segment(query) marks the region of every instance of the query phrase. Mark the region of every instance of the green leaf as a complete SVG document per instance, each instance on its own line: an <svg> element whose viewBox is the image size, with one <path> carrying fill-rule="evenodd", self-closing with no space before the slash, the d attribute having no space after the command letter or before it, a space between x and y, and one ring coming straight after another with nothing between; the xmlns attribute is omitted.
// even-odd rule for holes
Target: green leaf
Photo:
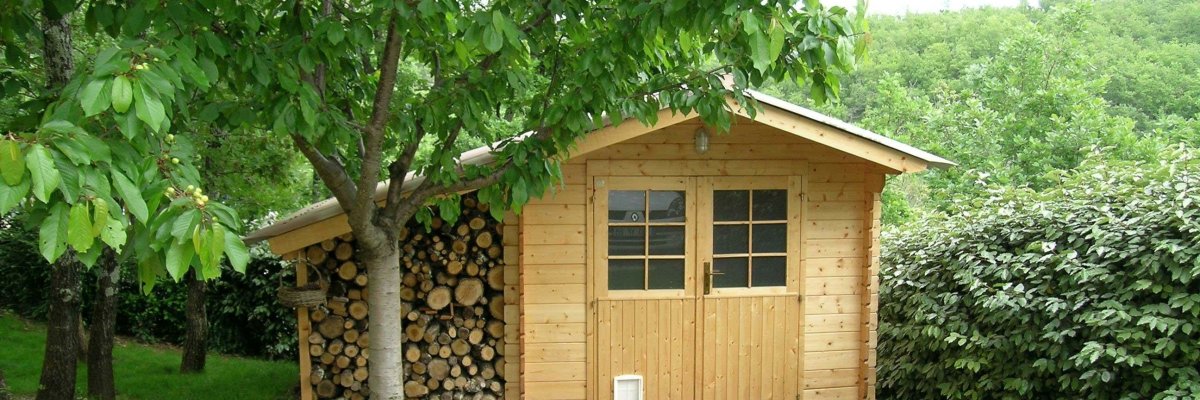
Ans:
<svg viewBox="0 0 1200 400"><path fill-rule="evenodd" d="M210 86L210 82L205 72L194 62L190 60L183 60L181 63L183 73L185 74L203 88L207 88Z"/></svg>
<svg viewBox="0 0 1200 400"><path fill-rule="evenodd" d="M762 32L756 32L750 36L752 40L751 56L754 68L761 72L765 72L773 60L770 56L770 45L767 38L763 34Z"/></svg>
<svg viewBox="0 0 1200 400"><path fill-rule="evenodd" d="M92 226L91 236L98 237L107 225L110 218L108 201L98 197L92 200L93 209Z"/></svg>
<svg viewBox="0 0 1200 400"><path fill-rule="evenodd" d="M110 247L119 253L121 251L121 247L126 243L127 239L126 229L120 219L108 219L106 224L100 233L100 239Z"/></svg>
<svg viewBox="0 0 1200 400"><path fill-rule="evenodd" d="M744 32L750 35L755 35L760 33L760 21L758 17L751 11L747 10L742 15L742 25Z"/></svg>
<svg viewBox="0 0 1200 400"><path fill-rule="evenodd" d="M26 162L31 173L33 192L34 196L43 202L48 202L51 195L57 188L61 181L61 177L55 165L49 150L40 144L34 144L30 148L26 157Z"/></svg>
<svg viewBox="0 0 1200 400"><path fill-rule="evenodd" d="M179 281L187 270L194 256L194 247L189 243L172 242L166 254L166 269L168 273L174 280Z"/></svg>
<svg viewBox="0 0 1200 400"><path fill-rule="evenodd" d="M175 219L172 226L171 235L176 238L176 242L186 242L190 237L188 236L200 222L200 213L195 209L189 209Z"/></svg>
<svg viewBox="0 0 1200 400"><path fill-rule="evenodd" d="M14 186L10 186L5 184L0 184L0 217L6 214L22 202L29 193L30 185L30 180L25 180Z"/></svg>
<svg viewBox="0 0 1200 400"><path fill-rule="evenodd" d="M140 191L130 180L118 171L114 169L112 172L112 177L116 191L125 204L125 208L139 221L144 223L148 221L149 217L149 211Z"/></svg>
<svg viewBox="0 0 1200 400"><path fill-rule="evenodd" d="M776 20L771 26L769 30L770 40L769 53L769 57L772 61L778 59L784 47L786 36L784 30Z"/></svg>
<svg viewBox="0 0 1200 400"><path fill-rule="evenodd" d="M328 38L331 44L335 45L340 43L344 39L345 35L345 29L341 26L333 26L328 32Z"/></svg>
<svg viewBox="0 0 1200 400"><path fill-rule="evenodd" d="M53 263L62 255L66 248L66 244L68 227L68 209L66 203L59 202L54 204L43 221L39 231L39 250L41 255L49 262Z"/></svg>
<svg viewBox="0 0 1200 400"><path fill-rule="evenodd" d="M20 183L23 177L26 166L25 158L22 156L19 143L9 140L0 140L0 174L8 185L16 185Z"/></svg>
<svg viewBox="0 0 1200 400"><path fill-rule="evenodd" d="M112 89L105 90L110 83L104 80L92 80L81 93L80 98L80 102L86 116L90 117L106 110L111 104L110 94Z"/></svg>
<svg viewBox="0 0 1200 400"><path fill-rule="evenodd" d="M89 209L86 202L78 202L70 210L69 216L67 242L71 246L78 252L85 252L90 249L94 239L92 235L92 227Z"/></svg>
<svg viewBox="0 0 1200 400"><path fill-rule="evenodd" d="M234 270L240 273L245 273L246 266L249 262L250 258L249 250L241 238L236 235L227 235L224 236L224 251L230 262Z"/></svg>
<svg viewBox="0 0 1200 400"><path fill-rule="evenodd" d="M490 26L483 27L483 45L489 52L493 53L498 51L502 48L503 42L503 37L494 27Z"/></svg>
<svg viewBox="0 0 1200 400"><path fill-rule="evenodd" d="M127 113L123 114L113 115L119 124L119 128L121 132L126 139L132 139L140 135L142 131L142 124L134 113Z"/></svg>
<svg viewBox="0 0 1200 400"><path fill-rule="evenodd" d="M131 82L124 75L119 75L114 78L111 91L111 103L114 110L119 113L124 113L128 110L133 98L133 92Z"/></svg>
<svg viewBox="0 0 1200 400"><path fill-rule="evenodd" d="M153 131L157 132L161 129L163 121L165 118L165 110L163 104L157 94L143 82L133 89L135 101L134 105L138 119L146 123Z"/></svg>
<svg viewBox="0 0 1200 400"><path fill-rule="evenodd" d="M226 231L222 225L218 224L213 224L209 230L206 242L206 250L205 255L208 259L205 274L206 278L214 278L219 277L219 266L226 242Z"/></svg>
<svg viewBox="0 0 1200 400"><path fill-rule="evenodd" d="M103 248L98 246L92 248L88 251L84 252L77 252L76 255L78 259L85 267L90 268L94 266L99 258L103 252Z"/></svg>

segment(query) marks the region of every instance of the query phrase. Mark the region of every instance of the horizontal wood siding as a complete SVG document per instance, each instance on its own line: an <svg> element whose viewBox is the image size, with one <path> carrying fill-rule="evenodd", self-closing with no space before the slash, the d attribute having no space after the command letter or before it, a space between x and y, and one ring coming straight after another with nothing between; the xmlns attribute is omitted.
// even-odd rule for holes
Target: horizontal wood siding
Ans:
<svg viewBox="0 0 1200 400"><path fill-rule="evenodd" d="M567 163L562 166L564 181L541 198L531 201L524 209L521 216L522 249L519 254L522 302L521 316L523 399L586 399L587 359L585 328L587 321L585 278L586 234L586 194L584 165Z"/></svg>
<svg viewBox="0 0 1200 400"><path fill-rule="evenodd" d="M867 164L819 163L809 164L808 179L806 235L805 342L803 393L805 399L854 399L866 388L861 387L863 367L860 357L862 353L862 324L870 320L862 315L866 258L868 209L866 187Z"/></svg>

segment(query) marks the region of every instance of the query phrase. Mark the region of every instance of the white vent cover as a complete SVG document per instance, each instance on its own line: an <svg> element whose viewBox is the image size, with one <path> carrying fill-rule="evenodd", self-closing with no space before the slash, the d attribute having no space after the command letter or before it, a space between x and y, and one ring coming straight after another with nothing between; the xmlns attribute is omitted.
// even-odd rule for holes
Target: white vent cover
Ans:
<svg viewBox="0 0 1200 400"><path fill-rule="evenodd" d="M644 381L642 376L638 375L622 375L614 378L614 400L643 400L644 386Z"/></svg>

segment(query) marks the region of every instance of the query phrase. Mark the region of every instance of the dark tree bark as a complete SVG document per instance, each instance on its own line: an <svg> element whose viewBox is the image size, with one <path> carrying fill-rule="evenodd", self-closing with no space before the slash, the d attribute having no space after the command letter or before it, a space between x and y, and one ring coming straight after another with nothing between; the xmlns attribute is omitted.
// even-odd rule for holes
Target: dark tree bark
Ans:
<svg viewBox="0 0 1200 400"><path fill-rule="evenodd" d="M75 394L76 370L78 361L77 350L79 344L77 335L80 297L80 288L79 267L73 253L69 252L61 257L52 268L46 343L44 360L36 400L74 400Z"/></svg>
<svg viewBox="0 0 1200 400"><path fill-rule="evenodd" d="M195 271L190 271L185 279L188 287L188 297L186 305L187 329L180 369L180 373L198 373L204 370L206 362L207 334L208 325L205 306L206 298L206 282L196 276Z"/></svg>
<svg viewBox="0 0 1200 400"><path fill-rule="evenodd" d="M36 400L73 400L75 395L76 368L78 361L78 343L80 288L79 265L72 252L68 251L54 264L51 275L46 345L38 392ZM74 71L70 14L63 15L56 19L49 18L55 14L44 8L42 20L44 66L47 78L47 89L55 94L69 81ZM43 7L53 7L48 2Z"/></svg>
<svg viewBox="0 0 1200 400"><path fill-rule="evenodd" d="M3 371L0 369L0 400L8 400L12 398L10 394L5 380Z"/></svg>
<svg viewBox="0 0 1200 400"><path fill-rule="evenodd" d="M115 324L120 274L120 265L112 249L106 248L101 258L97 282L97 289L92 311L92 319L87 361L88 369L88 396L95 399L112 400L116 397L113 369L112 351L114 346Z"/></svg>

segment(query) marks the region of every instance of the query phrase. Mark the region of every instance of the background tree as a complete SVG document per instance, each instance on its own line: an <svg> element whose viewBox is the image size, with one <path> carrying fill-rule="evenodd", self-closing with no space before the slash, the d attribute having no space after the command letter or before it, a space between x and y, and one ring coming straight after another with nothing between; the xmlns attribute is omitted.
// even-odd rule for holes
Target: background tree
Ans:
<svg viewBox="0 0 1200 400"><path fill-rule="evenodd" d="M1101 156L1117 160L1148 160L1158 158L1162 148L1182 142L1200 144L1200 125L1195 116L1200 85L1195 60L1200 54L1200 38L1191 22L1200 17L1200 7L1193 2L1173 0L1151 4L1129 0L1039 2L1043 8L991 8L899 16L874 16L868 19L875 36L871 58L843 80L842 103L822 105L811 102L805 85L771 82L765 90L821 110L959 162L959 168L891 179L883 198L890 199L884 222L890 225L932 211L944 211L986 195L985 183L1045 188L1057 181L1057 174L1075 169L1097 146L1104 149Z"/></svg>
<svg viewBox="0 0 1200 400"><path fill-rule="evenodd" d="M91 267L106 249L133 248L143 281L151 284L160 272L177 278L192 267L208 278L218 276L220 262L227 254L237 269L243 268L248 258L246 248L236 236L241 224L234 210L209 200L200 190L197 171L187 160L187 147L166 131L171 129L166 110L173 104L176 87L184 85L175 68L162 61L168 54L131 39L94 55L94 67L77 72L72 37L71 14L76 6L73 2L48 2L38 7L7 8L0 16L0 32L8 65L38 59L30 49L40 48L47 84L41 91L24 84L27 100L21 105L25 114L13 119L0 146L0 215L19 205L27 210L32 223L40 226L38 243L41 256L57 264L50 290L58 299L51 307L47 348L39 398L60 399L74 398L76 334L80 291L76 261ZM37 45L22 46L27 39Z"/></svg>

